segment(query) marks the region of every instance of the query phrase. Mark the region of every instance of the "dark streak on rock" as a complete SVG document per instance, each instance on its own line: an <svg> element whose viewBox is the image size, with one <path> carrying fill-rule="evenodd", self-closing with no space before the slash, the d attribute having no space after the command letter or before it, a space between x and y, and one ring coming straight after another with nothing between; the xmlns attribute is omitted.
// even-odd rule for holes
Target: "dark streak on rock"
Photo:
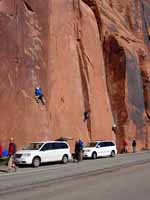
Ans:
<svg viewBox="0 0 150 200"><path fill-rule="evenodd" d="M145 6L142 0L141 1L141 12L142 26L143 34L145 43L149 48L149 37L148 26L146 16L145 17L146 11L145 10Z"/></svg>
<svg viewBox="0 0 150 200"><path fill-rule="evenodd" d="M30 5L25 1L24 0L24 4L27 9L31 12L34 12Z"/></svg>
<svg viewBox="0 0 150 200"><path fill-rule="evenodd" d="M96 20L97 24L97 25L99 32L100 39L102 39L102 22L100 14L100 11L98 6L96 0L82 0L83 2L87 4L88 7L92 10Z"/></svg>
<svg viewBox="0 0 150 200"><path fill-rule="evenodd" d="M105 66L106 78L108 93L110 101L111 107L112 112L114 120L118 127L118 132L116 135L116 139L117 145L120 149L120 144L122 144L122 141L125 136L124 124L125 124L128 118L128 114L125 99L126 94L125 90L126 84L125 86L126 74L126 58L124 48L119 45L117 39L112 36L107 37L109 38L105 38L103 45L104 57Z"/></svg>
<svg viewBox="0 0 150 200"><path fill-rule="evenodd" d="M150 104L149 100L150 90L149 92L150 88L149 90L150 86L150 82L148 74L147 75L146 71L142 70L141 73L143 84L144 97L144 101L146 114L148 119L150 119Z"/></svg>
<svg viewBox="0 0 150 200"><path fill-rule="evenodd" d="M90 110L90 105L89 94L88 83L88 79L87 75L88 75L85 69L86 61L84 57L83 49L82 45L83 46L81 41L79 41L79 43L77 45L77 50L79 62L80 70L81 77L82 87L82 91L84 99L84 110L87 111L85 110ZM92 139L91 130L91 121L90 117L87 121L87 127L89 135L89 138Z"/></svg>

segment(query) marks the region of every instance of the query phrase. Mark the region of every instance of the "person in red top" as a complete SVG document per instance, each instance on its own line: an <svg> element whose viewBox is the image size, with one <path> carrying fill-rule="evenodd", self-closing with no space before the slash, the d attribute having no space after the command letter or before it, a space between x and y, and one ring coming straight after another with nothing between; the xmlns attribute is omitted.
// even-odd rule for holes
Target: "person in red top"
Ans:
<svg viewBox="0 0 150 200"><path fill-rule="evenodd" d="M8 162L8 171L12 171L10 170L14 168L16 172L15 154L16 154L16 143L15 145L14 140L11 136L8 150L9 161Z"/></svg>
<svg viewBox="0 0 150 200"><path fill-rule="evenodd" d="M0 157L2 157L2 146L0 142Z"/></svg>

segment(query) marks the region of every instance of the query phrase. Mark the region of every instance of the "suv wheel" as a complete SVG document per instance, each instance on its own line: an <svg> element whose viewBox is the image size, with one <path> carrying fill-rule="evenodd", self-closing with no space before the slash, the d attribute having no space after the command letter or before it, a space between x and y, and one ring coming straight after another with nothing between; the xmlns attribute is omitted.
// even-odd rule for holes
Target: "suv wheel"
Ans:
<svg viewBox="0 0 150 200"><path fill-rule="evenodd" d="M92 154L92 159L96 159L97 158L97 154L98 153L94 152Z"/></svg>
<svg viewBox="0 0 150 200"><path fill-rule="evenodd" d="M111 151L111 157L115 157L115 151Z"/></svg>
<svg viewBox="0 0 150 200"><path fill-rule="evenodd" d="M62 163L65 164L68 162L68 156L66 155L64 155L62 159Z"/></svg>
<svg viewBox="0 0 150 200"><path fill-rule="evenodd" d="M41 161L39 157L35 157L32 162L33 167L39 167L41 163Z"/></svg>

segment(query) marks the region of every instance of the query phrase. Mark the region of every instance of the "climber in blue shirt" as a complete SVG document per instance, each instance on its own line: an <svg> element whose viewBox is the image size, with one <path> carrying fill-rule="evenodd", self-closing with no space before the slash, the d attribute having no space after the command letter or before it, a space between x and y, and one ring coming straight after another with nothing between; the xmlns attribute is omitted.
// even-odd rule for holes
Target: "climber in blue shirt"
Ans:
<svg viewBox="0 0 150 200"><path fill-rule="evenodd" d="M40 100L42 104L45 105L45 102L43 93L41 88L40 87L36 87L35 90L35 95L37 103L40 103Z"/></svg>

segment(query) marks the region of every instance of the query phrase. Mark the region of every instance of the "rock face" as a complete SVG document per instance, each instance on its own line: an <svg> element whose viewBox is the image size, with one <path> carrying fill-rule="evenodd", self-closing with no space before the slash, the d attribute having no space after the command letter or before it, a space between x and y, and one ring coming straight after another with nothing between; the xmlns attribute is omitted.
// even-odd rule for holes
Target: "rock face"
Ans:
<svg viewBox="0 0 150 200"><path fill-rule="evenodd" d="M55 139L61 137L70 137L74 139L69 142L73 148L74 140L80 137L86 142L90 140L103 139L111 139L116 140L119 152L123 150L123 139L129 140L129 151L131 148L131 142L135 137L137 141L138 149L148 148L150 144L150 91L149 87L150 81L149 61L150 35L150 0L109 0L8 0L1 0L0 3L0 74L1 91L0 106L0 137L5 146L10 136L14 137L19 147L29 141ZM36 86L41 86L43 90L46 101L46 106L36 103L34 95L34 90ZM89 113L89 117L85 122L84 114L87 110ZM117 126L112 130L114 124Z"/></svg>

